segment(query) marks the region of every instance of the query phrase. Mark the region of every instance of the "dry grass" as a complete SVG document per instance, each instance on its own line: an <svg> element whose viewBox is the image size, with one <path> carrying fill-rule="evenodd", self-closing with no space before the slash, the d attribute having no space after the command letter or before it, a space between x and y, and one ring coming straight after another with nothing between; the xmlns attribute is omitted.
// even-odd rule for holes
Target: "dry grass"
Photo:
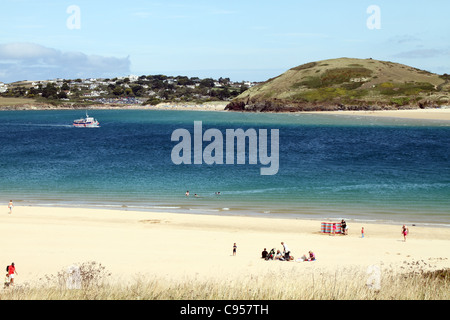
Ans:
<svg viewBox="0 0 450 320"><path fill-rule="evenodd" d="M127 284L116 281L107 281L110 274L100 265L92 262L85 264L83 280L83 286L79 289L67 289L64 284L66 279L63 271L54 277L48 277L33 285L26 285L3 289L0 294L0 300L446 300L450 299L450 269L428 272L418 269L404 273L396 273L391 270L380 270L380 278L374 277L373 269L369 274L366 270L346 269L338 270L334 273L313 270L300 272L293 269L288 271L230 279L185 279L181 281L170 281L160 278L151 279L138 276Z"/></svg>
<svg viewBox="0 0 450 320"><path fill-rule="evenodd" d="M35 100L34 99L22 98L17 98L11 97L13 98L5 97L0 97L0 107L11 106L27 104L31 104L35 103Z"/></svg>

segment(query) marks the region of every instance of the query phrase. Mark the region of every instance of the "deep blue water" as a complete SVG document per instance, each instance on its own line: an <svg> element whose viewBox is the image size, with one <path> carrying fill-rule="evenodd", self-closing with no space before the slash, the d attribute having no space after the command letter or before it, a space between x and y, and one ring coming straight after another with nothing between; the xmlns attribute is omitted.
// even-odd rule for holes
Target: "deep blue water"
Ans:
<svg viewBox="0 0 450 320"><path fill-rule="evenodd" d="M6 204L12 198L17 205L49 205L103 207L222 214L255 214L319 219L340 218L387 222L441 224L450 226L450 123L443 121L422 121L402 119L362 118L328 115L304 114L258 114L192 111L108 110L92 110L88 113L100 121L101 128L73 128L71 124L73 120L84 116L84 112L73 110L57 111L0 111L0 200ZM225 134L226 129L270 129L279 129L279 171L275 176L260 175L261 164L185 165L175 165L171 158L172 148L178 143L170 141L174 129L184 128L193 133L194 121L203 121L203 131L214 127ZM190 191L191 197L185 197L186 190Z"/></svg>

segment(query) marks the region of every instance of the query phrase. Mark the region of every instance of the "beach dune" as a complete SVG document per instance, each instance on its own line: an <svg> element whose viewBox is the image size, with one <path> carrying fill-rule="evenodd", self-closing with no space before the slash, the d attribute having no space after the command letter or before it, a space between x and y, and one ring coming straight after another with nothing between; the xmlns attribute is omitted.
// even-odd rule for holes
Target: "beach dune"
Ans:
<svg viewBox="0 0 450 320"><path fill-rule="evenodd" d="M14 261L18 273L16 284L39 281L44 275L54 276L72 264L93 261L100 263L112 274L112 278L121 281L132 281L144 277L162 277L175 280L194 278L227 280L237 275L275 273L296 269L303 270L313 269L333 272L353 268L365 270L372 264L402 272L406 263L420 262L422 268L437 269L450 267L450 228L441 228L418 226L409 226L410 233L405 243L401 234L401 224L395 225L372 224L348 221L349 235L345 236L339 235L331 236L320 232L320 221L278 218L167 213L163 212L142 212L123 210L47 207L16 206L10 215L6 209L0 216L0 231L3 240L0 245L4 267ZM265 261L260 258L262 250L274 248L282 250L281 241L287 243L295 260L311 250L316 254L317 262L295 262ZM233 243L237 243L237 255L232 256ZM364 225L365 237L361 239L360 230Z"/></svg>

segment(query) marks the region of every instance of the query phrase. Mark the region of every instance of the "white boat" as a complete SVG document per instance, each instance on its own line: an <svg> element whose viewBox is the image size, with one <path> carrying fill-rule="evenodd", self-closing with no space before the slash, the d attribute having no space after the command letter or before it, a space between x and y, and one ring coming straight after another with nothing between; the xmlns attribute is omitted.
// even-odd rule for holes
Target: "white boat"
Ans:
<svg viewBox="0 0 450 320"><path fill-rule="evenodd" d="M99 122L95 119L93 117L89 117L89 116L86 111L86 118L85 118L74 120L73 125L75 127L100 127Z"/></svg>

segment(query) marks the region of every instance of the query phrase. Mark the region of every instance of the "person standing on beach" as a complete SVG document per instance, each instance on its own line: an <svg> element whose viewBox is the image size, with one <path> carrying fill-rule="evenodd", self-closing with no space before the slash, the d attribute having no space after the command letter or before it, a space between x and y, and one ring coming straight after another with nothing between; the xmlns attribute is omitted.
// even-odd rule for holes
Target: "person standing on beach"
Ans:
<svg viewBox="0 0 450 320"><path fill-rule="evenodd" d="M8 267L8 273L10 281L10 285L14 285L14 282L15 274L18 274L16 270L14 262L9 266Z"/></svg>
<svg viewBox="0 0 450 320"><path fill-rule="evenodd" d="M9 213L11 214L12 212L12 208L14 207L13 202L11 199L8 205L8 207L10 211Z"/></svg>
<svg viewBox="0 0 450 320"><path fill-rule="evenodd" d="M333 223L332 228L332 233L331 231L330 236L332 234L334 237L336 230L336 225L337 224Z"/></svg>
<svg viewBox="0 0 450 320"><path fill-rule="evenodd" d="M341 233L342 235L346 235L347 233L347 227L346 223L344 219L342 219L341 224Z"/></svg>
<svg viewBox="0 0 450 320"><path fill-rule="evenodd" d="M236 254L237 247L236 243L234 243L233 248L233 256L237 255Z"/></svg>
<svg viewBox="0 0 450 320"><path fill-rule="evenodd" d="M362 227L361 232L361 237L364 238L364 227Z"/></svg>
<svg viewBox="0 0 450 320"><path fill-rule="evenodd" d="M404 242L406 242L406 237L408 233L408 229L404 224L402 227L402 234L404 238Z"/></svg>
<svg viewBox="0 0 450 320"><path fill-rule="evenodd" d="M285 260L288 261L290 260L290 250L287 245L283 242L281 242L282 247L283 245L284 250Z"/></svg>

